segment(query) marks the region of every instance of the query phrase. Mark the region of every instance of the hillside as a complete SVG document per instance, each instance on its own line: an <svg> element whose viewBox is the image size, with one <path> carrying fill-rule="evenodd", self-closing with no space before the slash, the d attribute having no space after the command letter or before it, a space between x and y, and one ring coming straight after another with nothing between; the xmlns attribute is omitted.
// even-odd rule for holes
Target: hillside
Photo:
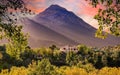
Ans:
<svg viewBox="0 0 120 75"><path fill-rule="evenodd" d="M84 44L90 46L96 47L100 47L112 45L116 45L120 43L120 38L109 35L108 38L103 40L103 39L96 38L94 37L96 29L90 25L88 24L79 17L74 14L73 12L69 11L66 9L58 5L51 5L51 6L31 19L25 18L23 23L25 24L24 27L25 32L29 32L30 36L31 36L30 39L31 42L30 43L32 47L45 46L49 46L53 44L55 44L59 46L62 46L70 44L71 45L80 44Z"/></svg>

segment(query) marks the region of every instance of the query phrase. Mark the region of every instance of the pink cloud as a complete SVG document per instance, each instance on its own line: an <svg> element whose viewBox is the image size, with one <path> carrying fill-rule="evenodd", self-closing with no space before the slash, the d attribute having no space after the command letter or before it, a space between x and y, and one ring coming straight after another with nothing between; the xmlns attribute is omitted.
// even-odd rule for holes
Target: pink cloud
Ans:
<svg viewBox="0 0 120 75"><path fill-rule="evenodd" d="M91 16L93 16L98 12L99 6L96 8L91 7L93 6L87 6L82 8L85 10L82 10L82 13L81 11L77 13L81 14L85 14Z"/></svg>
<svg viewBox="0 0 120 75"><path fill-rule="evenodd" d="M94 8L90 5L89 4L87 1L83 0L65 0L59 1L55 0L53 1L59 2L57 3L63 6L68 9L69 9L74 12L77 13L79 14L77 15L79 15L83 14L92 16L96 14L98 10L99 6L96 8ZM26 5L28 5L28 9L29 8L35 12L37 13L41 12L47 7L49 7L45 4L51 0L26 0L24 1L29 4ZM78 10L75 10L76 9Z"/></svg>
<svg viewBox="0 0 120 75"><path fill-rule="evenodd" d="M53 4L57 4L69 10L70 11L74 12L76 14L87 22L92 24L93 25L97 25L97 24L93 18L93 16L97 13L98 9L102 6L99 5L97 8L93 8L92 5L90 5L87 1L83 0L23 0L27 3L27 7L29 8L34 12L39 13L46 9L48 6L49 8L49 5Z"/></svg>
<svg viewBox="0 0 120 75"><path fill-rule="evenodd" d="M36 13L38 13L42 12L45 8L44 7L40 8L37 8L30 5L26 6L31 10Z"/></svg>
<svg viewBox="0 0 120 75"><path fill-rule="evenodd" d="M100 8L100 5L99 5L95 8L86 1L81 1L82 4L78 4L78 8L80 8L80 10L78 10L78 14L81 14L79 15L83 14L91 16L93 16L97 13L99 8Z"/></svg>
<svg viewBox="0 0 120 75"><path fill-rule="evenodd" d="M44 6L45 0L24 0L27 6L27 8L28 8L34 12L37 13L42 12L45 8L45 4Z"/></svg>

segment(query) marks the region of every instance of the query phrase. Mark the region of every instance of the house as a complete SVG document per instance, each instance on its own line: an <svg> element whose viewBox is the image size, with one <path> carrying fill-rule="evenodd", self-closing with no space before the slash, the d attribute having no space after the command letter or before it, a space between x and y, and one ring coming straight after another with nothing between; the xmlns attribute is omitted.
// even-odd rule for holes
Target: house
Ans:
<svg viewBox="0 0 120 75"><path fill-rule="evenodd" d="M60 51L64 52L75 51L73 52L78 52L78 50L77 46L73 46L67 45L68 46L64 46L60 48Z"/></svg>

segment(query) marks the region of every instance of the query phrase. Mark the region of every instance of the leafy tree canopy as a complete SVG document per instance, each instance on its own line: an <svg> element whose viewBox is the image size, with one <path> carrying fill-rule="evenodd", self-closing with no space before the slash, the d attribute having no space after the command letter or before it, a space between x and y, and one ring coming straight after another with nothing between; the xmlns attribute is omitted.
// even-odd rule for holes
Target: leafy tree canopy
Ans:
<svg viewBox="0 0 120 75"><path fill-rule="evenodd" d="M103 32L105 28L108 28L109 32L114 35L116 36L120 36L120 0L86 0L89 1L92 6L93 4L93 7L97 7L98 5L102 8L99 8L98 12L94 17L97 21L98 19L99 27L99 28L96 33L96 37L103 38L105 38L107 34Z"/></svg>
<svg viewBox="0 0 120 75"><path fill-rule="evenodd" d="M6 38L8 41L9 42L6 47L7 51L7 53L13 57L18 58L19 58L20 53L24 51L21 50L25 50L25 48L27 45L27 35L24 35L22 32L22 26L18 25L16 25L16 20L18 19L13 19L13 17L11 17L11 15L15 17L16 17L13 13L17 12L18 11L24 13L28 11L28 9L27 9L23 0L0 0L0 39Z"/></svg>

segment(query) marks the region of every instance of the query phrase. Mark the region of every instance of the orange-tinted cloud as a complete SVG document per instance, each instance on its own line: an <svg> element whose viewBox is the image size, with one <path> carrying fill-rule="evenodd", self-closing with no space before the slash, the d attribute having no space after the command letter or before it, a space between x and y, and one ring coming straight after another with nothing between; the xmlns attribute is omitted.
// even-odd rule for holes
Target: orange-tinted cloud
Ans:
<svg viewBox="0 0 120 75"><path fill-rule="evenodd" d="M98 8L94 8L90 5L86 2L88 1L82 0L58 0L60 1L56 0L26 0L24 1L29 4L26 5L28 5L28 9L29 8L35 12L37 13L41 12L47 7L49 7L45 4L51 5L47 3L51 2L49 1L52 1L58 4L59 5L61 5L66 8L69 9L74 12L78 14L78 15L81 14L79 15L84 14L92 16L96 14L98 10L99 6Z"/></svg>
<svg viewBox="0 0 120 75"><path fill-rule="evenodd" d="M95 14L97 13L99 8L101 7L97 6L97 8L93 8L92 6L88 6L83 8L85 9L81 11L80 10L79 14L85 14L91 16L97 15Z"/></svg>
<svg viewBox="0 0 120 75"><path fill-rule="evenodd" d="M27 6L27 8L28 8L34 12L37 13L42 12L45 8L45 4L44 6L45 0L25 0L25 2Z"/></svg>
<svg viewBox="0 0 120 75"><path fill-rule="evenodd" d="M44 7L38 8L31 5L26 6L31 10L36 13L38 13L42 12L45 8Z"/></svg>
<svg viewBox="0 0 120 75"><path fill-rule="evenodd" d="M31 1L38 2L44 2L46 0L33 0Z"/></svg>
<svg viewBox="0 0 120 75"><path fill-rule="evenodd" d="M100 7L99 5L97 8L93 8L92 5L90 5L87 1L83 0L23 0L27 3L27 7L31 9L33 12L40 13L41 12L52 4L57 4L67 9L68 9L68 10L73 12L86 21L90 24L91 22L92 24L93 25L97 25L97 22L96 24L93 18L93 17L97 12Z"/></svg>
<svg viewBox="0 0 120 75"><path fill-rule="evenodd" d="M99 8L100 8L100 5L99 5L95 8L87 2L86 1L82 1L83 4L78 4L78 7L81 8L78 12L78 14L83 14L91 16L93 16L97 13Z"/></svg>

